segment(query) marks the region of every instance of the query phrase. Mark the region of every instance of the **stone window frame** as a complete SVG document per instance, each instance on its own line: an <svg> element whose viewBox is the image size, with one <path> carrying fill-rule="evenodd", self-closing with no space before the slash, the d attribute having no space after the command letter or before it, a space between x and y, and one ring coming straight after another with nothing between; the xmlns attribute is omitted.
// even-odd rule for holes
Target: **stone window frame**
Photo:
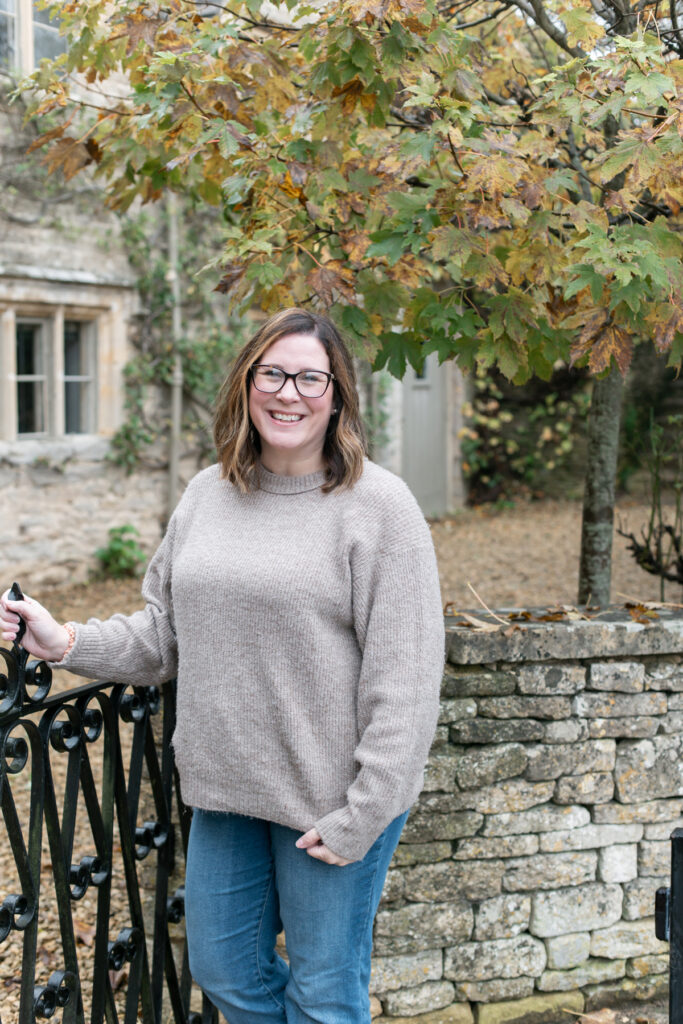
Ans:
<svg viewBox="0 0 683 1024"><path fill-rule="evenodd" d="M97 345L97 321L89 310L87 316L71 316L69 310L61 306L53 310L42 310L35 315L28 315L20 310L14 312L15 337L18 341L18 328L23 325L38 328L36 345L39 350L37 364L31 377L18 372L16 343L14 366L12 366L11 339L5 339L4 361L7 365L7 377L15 382L14 395L14 439L19 440L59 437L71 434L97 434L97 388L98 368ZM21 401L19 385L23 383L38 383L37 399L39 430L21 430ZM67 325L79 325L84 354L83 372L78 374L68 373L65 365ZM67 395L67 387L74 384L81 385L79 416L81 429L69 430L69 419L73 419ZM12 396L6 392L5 400L11 408ZM4 429L9 430L10 409Z"/></svg>
<svg viewBox="0 0 683 1024"><path fill-rule="evenodd" d="M128 336L129 323L137 308L137 295L129 284L84 285L74 282L24 280L13 277L4 277L0 272L0 445L19 451L31 441L49 447L51 442L62 442L65 437L95 438L110 437L123 421L123 369L130 355ZM18 426L16 347L16 321L43 322L46 326L46 342L48 346L45 429L40 433L19 433ZM85 429L75 434L65 433L65 385L74 380L73 375L64 373L64 344L55 344L55 340L64 338L64 322L79 322L89 334L91 361L85 373L75 378L91 385L90 405L86 412Z"/></svg>
<svg viewBox="0 0 683 1024"><path fill-rule="evenodd" d="M0 6L0 42L3 36L3 25L8 30L6 38L9 39L11 30L11 45L4 59L0 48L0 74L14 73L28 74L40 63L41 55L36 60L36 50L41 48L41 40L49 42L53 36L56 41L60 39L57 26L48 22L49 15L46 9L38 9L36 0L6 0ZM54 46L48 46L42 56L55 56L65 48L58 44Z"/></svg>

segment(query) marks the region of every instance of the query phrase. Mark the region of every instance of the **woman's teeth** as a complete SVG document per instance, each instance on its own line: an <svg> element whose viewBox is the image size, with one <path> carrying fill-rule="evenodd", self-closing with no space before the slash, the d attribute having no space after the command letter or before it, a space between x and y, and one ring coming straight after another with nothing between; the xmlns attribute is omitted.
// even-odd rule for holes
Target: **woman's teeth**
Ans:
<svg viewBox="0 0 683 1024"><path fill-rule="evenodd" d="M295 422L300 420L303 418L301 415L293 414L289 415L285 414L271 412L271 416L275 419L284 422Z"/></svg>

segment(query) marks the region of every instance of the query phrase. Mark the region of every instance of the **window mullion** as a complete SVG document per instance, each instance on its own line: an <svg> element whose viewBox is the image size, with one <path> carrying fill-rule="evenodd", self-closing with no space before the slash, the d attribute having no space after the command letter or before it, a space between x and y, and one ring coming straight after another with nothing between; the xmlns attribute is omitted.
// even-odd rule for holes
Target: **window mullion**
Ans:
<svg viewBox="0 0 683 1024"><path fill-rule="evenodd" d="M53 436L62 436L65 432L65 399L64 395L65 387L64 376L64 308L58 306L49 325L49 348L50 358L48 364L48 377L50 393L49 410L49 433Z"/></svg>

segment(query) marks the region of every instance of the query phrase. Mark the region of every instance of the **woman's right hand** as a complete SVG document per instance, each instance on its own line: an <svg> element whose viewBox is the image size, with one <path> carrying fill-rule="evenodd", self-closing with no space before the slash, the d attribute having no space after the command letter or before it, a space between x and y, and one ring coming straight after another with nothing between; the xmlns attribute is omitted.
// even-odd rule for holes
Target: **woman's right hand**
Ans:
<svg viewBox="0 0 683 1024"><path fill-rule="evenodd" d="M10 601L8 589L0 599L0 636L7 641L14 641L19 630L19 614L25 620L26 630L20 645L34 656L47 661L60 661L69 643L69 635L64 626L60 625L40 603L27 596L21 601Z"/></svg>

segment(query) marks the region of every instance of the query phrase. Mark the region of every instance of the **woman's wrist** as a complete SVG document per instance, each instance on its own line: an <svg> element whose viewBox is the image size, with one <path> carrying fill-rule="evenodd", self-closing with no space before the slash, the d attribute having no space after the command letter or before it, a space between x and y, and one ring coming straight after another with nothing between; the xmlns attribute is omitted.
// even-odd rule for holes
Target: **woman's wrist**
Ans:
<svg viewBox="0 0 683 1024"><path fill-rule="evenodd" d="M54 660L60 662L64 660L71 651L75 643L76 635L75 625L71 622L67 622L62 625L62 629L65 635L65 641L63 650L61 656Z"/></svg>

